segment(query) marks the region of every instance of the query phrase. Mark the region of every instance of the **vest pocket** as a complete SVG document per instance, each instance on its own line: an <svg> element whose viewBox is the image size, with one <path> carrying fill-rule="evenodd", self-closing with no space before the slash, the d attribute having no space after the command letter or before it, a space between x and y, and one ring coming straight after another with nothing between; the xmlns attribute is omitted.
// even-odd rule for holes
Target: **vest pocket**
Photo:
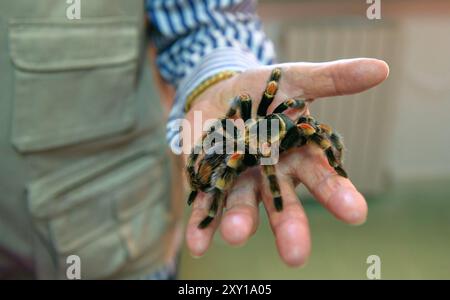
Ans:
<svg viewBox="0 0 450 300"><path fill-rule="evenodd" d="M168 202L160 200L167 197L168 189L166 184L160 182L160 178L168 176L166 163L153 153L141 148L129 150L123 153L108 154L82 161L32 182L27 188L29 210L35 227L44 243L48 246L53 256L56 270L59 278L65 278L67 265L66 260L69 255L79 255L81 262L81 279L97 279L113 276L130 262L148 252L151 247L158 247L170 220Z"/></svg>
<svg viewBox="0 0 450 300"><path fill-rule="evenodd" d="M19 152L40 151L68 145L116 134L131 129L136 121L136 108L134 91L136 83L137 64L139 48L139 27L136 22L125 18L108 18L102 19L72 21L50 21L42 20L28 21L12 20L9 25L10 52L15 71L14 98L12 124L12 142Z"/></svg>

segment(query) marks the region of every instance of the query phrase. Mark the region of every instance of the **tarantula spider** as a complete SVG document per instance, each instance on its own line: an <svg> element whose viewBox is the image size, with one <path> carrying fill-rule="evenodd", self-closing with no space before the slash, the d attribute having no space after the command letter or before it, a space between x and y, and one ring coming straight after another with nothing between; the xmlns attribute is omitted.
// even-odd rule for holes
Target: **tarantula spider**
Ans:
<svg viewBox="0 0 450 300"><path fill-rule="evenodd" d="M267 115L267 110L277 92L281 73L281 68L275 68L271 74L257 110L257 118L252 120L252 99L248 94L242 94L232 99L230 107L224 118L219 120L219 125L224 132L220 132L213 126L202 136L201 141L194 146L188 159L186 169L191 191L187 201L190 206L200 191L212 194L212 202L210 206L208 216L204 218L198 226L203 229L210 224L216 215L219 208L226 198L227 191L231 188L240 173L250 167L261 164L261 159L271 155L266 146L277 145L279 153L295 147L299 147L309 143L317 144L324 151L329 163L340 176L348 177L342 166L343 144L339 135L328 126L317 122L314 118L306 114L306 101L298 99L288 99L276 107L272 114ZM277 211L281 211L283 207L279 184L273 164L262 165L262 170L267 178L275 207ZM263 128L263 122L274 120L278 121L277 132L273 132L272 127L266 126L264 130L268 137L267 141L261 143L258 129ZM230 145L236 146L240 142L244 144L244 151L220 152L218 150ZM212 148L202 152L204 141L214 135L221 143L212 143ZM240 130L228 121L238 118L238 115L245 123L245 130ZM300 112L299 117L293 120L284 113L288 108Z"/></svg>

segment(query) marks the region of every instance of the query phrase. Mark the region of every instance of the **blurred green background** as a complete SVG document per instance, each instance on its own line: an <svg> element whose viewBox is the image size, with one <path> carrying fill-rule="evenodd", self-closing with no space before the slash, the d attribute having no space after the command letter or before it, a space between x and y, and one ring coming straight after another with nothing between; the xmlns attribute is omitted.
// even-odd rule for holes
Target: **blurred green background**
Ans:
<svg viewBox="0 0 450 300"><path fill-rule="evenodd" d="M306 199L304 206L309 217L312 239L312 254L306 266L300 269L290 268L283 265L276 250L272 233L266 218L262 218L260 228L247 245L236 249L227 245L220 239L220 234L216 234L212 248L200 259L192 258L185 248L183 252L180 271L181 279L361 279L367 279L366 272L369 265L365 262L369 255L378 255L381 260L381 279L450 279L450 188L449 181L436 180L425 183L421 182L411 185L399 186L382 195L367 197L369 205L369 217L365 224L357 227L346 225L336 220L320 205L310 199ZM261 216L266 213L261 208Z"/></svg>
<svg viewBox="0 0 450 300"><path fill-rule="evenodd" d="M266 30L274 43L280 62L295 61L324 61L355 57L374 57L386 60L390 66L390 77L383 85L359 95L341 97L337 99L318 101L312 108L312 113L321 120L330 124L343 134L347 147L347 159L345 165L354 183L366 196L369 206L369 216L366 224L356 227L344 224L336 220L303 190L299 194L309 218L312 238L312 254L307 265L299 269L292 269L283 265L276 250L273 237L263 210L260 228L248 244L240 248L233 248L226 245L217 233L212 247L203 258L193 259L184 248L181 261L181 279L367 279L367 256L378 255L381 260L381 279L450 279L450 58L450 1L391 0L382 2L381 20L369 20L366 15L368 4L364 1L349 0L335 1L324 0L308 1L260 1L259 10Z"/></svg>

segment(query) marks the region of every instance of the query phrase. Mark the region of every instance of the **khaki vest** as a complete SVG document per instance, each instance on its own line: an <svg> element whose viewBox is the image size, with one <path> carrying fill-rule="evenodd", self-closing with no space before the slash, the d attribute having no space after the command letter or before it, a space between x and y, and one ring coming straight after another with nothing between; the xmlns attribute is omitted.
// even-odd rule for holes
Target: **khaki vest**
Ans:
<svg viewBox="0 0 450 300"><path fill-rule="evenodd" d="M68 256L76 255L81 259L81 279L112 278L134 278L154 272L167 261L167 244L174 222L169 201L170 173L165 144L163 112L154 88L147 60L144 5L142 0L96 0L80 1L80 19L69 19L73 12L65 0L0 0L0 248L0 266L25 265L36 273L38 278L66 278Z"/></svg>

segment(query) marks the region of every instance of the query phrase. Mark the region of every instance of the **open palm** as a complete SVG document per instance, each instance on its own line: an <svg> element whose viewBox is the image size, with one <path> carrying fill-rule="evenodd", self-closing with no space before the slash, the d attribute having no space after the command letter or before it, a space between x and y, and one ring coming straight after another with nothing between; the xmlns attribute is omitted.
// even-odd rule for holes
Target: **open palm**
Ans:
<svg viewBox="0 0 450 300"><path fill-rule="evenodd" d="M224 240L233 245L242 245L256 232L259 222L258 203L263 202L276 240L277 247L283 261L290 266L298 266L304 264L310 253L310 235L307 217L295 192L295 186L301 183L305 185L318 201L340 220L350 224L360 224L365 221L367 214L367 205L364 198L356 189L349 179L339 176L329 164L321 149L310 144L282 154L276 168L276 174L279 180L284 207L281 212L277 212L273 205L272 196L265 178L261 174L259 167L250 168L240 175L228 194L224 212L220 212L216 219L206 229L199 229L198 224L207 216L211 198L208 194L200 193L194 203L186 231L186 240L189 249L194 256L202 256L210 245L212 237L219 227ZM278 92L273 102L269 107L268 114L288 97L296 97L310 99L362 92L384 81L388 75L388 66L383 61L372 59L353 59L322 63L292 63L262 67L248 70L213 86L200 95L186 116L188 121L194 122L194 111L203 112L203 120L223 117L228 108L230 98L243 92L248 93L253 99L253 111L259 104L261 95L271 71L275 67L281 67L283 71ZM191 136L183 137L183 141L197 141L201 136Z"/></svg>

